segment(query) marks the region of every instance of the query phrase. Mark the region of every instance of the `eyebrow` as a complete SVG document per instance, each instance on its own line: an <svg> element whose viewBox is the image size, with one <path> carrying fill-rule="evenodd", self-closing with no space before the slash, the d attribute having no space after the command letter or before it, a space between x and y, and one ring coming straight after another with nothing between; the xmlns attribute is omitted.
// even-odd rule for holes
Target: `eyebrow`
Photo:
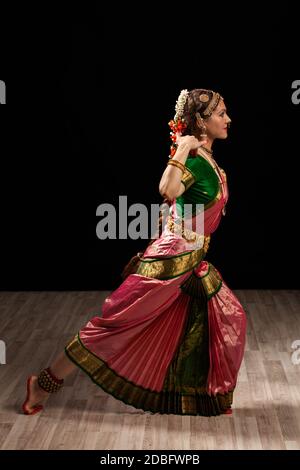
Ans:
<svg viewBox="0 0 300 470"><path fill-rule="evenodd" d="M220 110L219 113L221 113L225 111L226 112L227 112L227 108L224 108Z"/></svg>

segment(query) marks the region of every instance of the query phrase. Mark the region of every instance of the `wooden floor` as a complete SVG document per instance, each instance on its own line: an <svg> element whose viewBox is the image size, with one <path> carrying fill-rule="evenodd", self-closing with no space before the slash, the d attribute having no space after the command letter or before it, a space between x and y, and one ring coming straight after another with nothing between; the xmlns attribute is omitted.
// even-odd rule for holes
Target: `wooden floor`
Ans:
<svg viewBox="0 0 300 470"><path fill-rule="evenodd" d="M168 415L153 415L126 405L102 391L79 369L66 379L66 386L57 394L51 396L44 411L34 416L26 416L21 413L20 406L25 397L25 384L27 376L47 366L86 321L95 314L100 314L100 307L108 292L0 292L0 339L6 342L6 364L0 365L0 449L141 449L145 450L170 449L300 449L300 364L292 364L292 342L300 339L300 291L244 290L235 292L246 310L248 321L246 350L234 395L233 416L203 417Z"/></svg>

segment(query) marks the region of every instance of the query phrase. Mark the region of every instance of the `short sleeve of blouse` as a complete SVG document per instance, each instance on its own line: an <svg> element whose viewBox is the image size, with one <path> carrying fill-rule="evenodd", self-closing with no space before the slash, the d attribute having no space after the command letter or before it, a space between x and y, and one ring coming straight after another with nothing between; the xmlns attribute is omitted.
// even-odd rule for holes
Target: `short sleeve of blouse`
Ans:
<svg viewBox="0 0 300 470"><path fill-rule="evenodd" d="M181 181L184 185L185 186L185 190L189 189L193 184L201 178L201 174L203 174L203 165L201 159L200 159L196 157L188 156L187 161L186 159L185 167L186 167L184 172L182 175Z"/></svg>

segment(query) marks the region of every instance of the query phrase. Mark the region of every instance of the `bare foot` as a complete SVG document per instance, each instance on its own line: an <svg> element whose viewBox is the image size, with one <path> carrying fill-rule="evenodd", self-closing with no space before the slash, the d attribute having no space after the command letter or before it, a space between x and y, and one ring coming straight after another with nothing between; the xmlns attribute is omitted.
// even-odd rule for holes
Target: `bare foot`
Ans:
<svg viewBox="0 0 300 470"><path fill-rule="evenodd" d="M31 379L29 385L29 391L28 400L24 403L23 408L23 410L27 412L27 414L31 414L34 409L35 408L40 405L44 402L46 401L50 394L42 389L41 389L39 385L38 386L37 376L31 376Z"/></svg>

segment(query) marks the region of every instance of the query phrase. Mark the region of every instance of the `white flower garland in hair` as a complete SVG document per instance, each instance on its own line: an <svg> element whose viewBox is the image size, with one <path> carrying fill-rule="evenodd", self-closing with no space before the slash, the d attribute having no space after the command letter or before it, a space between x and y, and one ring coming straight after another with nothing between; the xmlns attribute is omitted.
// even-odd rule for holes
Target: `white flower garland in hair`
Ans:
<svg viewBox="0 0 300 470"><path fill-rule="evenodd" d="M185 90L181 90L180 94L177 100L175 108L176 113L174 117L174 121L176 122L183 114L185 104L189 93L187 89L183 89Z"/></svg>

